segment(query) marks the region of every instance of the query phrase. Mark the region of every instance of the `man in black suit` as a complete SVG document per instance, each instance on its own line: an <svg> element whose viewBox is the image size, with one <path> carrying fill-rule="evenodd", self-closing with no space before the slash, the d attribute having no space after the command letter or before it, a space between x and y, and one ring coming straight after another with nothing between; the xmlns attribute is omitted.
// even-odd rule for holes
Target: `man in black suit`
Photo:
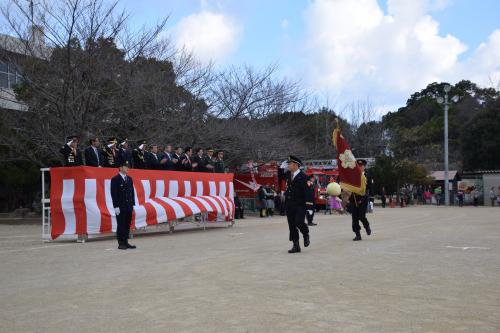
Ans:
<svg viewBox="0 0 500 333"><path fill-rule="evenodd" d="M64 157L64 166L67 167L78 166L83 165L81 152L79 152L77 147L78 145L78 137L73 135L66 138L66 144L60 148L60 152Z"/></svg>
<svg viewBox="0 0 500 333"><path fill-rule="evenodd" d="M300 169L302 162L300 159L294 156L290 155L288 162L289 173L288 174L287 187L285 195L286 205L286 212L289 228L289 240L293 242L293 247L287 252L292 253L296 253L301 252L299 241L299 230L303 234L304 240L304 246L308 247L310 244L309 230L307 224L305 223L306 211L313 210L314 202L311 196L311 192L308 188L307 177Z"/></svg>
<svg viewBox="0 0 500 333"><path fill-rule="evenodd" d="M162 166L159 154L158 153L158 145L154 144L153 144L151 145L150 146L150 151L145 154L146 168L146 169L155 170L161 170Z"/></svg>
<svg viewBox="0 0 500 333"><path fill-rule="evenodd" d="M193 165L192 158L193 150L191 147L187 147L184 149L184 153L181 158L180 163L181 165L180 170L183 171L192 171L193 169Z"/></svg>
<svg viewBox="0 0 500 333"><path fill-rule="evenodd" d="M104 159L103 158L102 153L100 149L100 141L98 137L92 137L90 140L90 146L86 148L84 152L85 160L85 164L88 166L98 167L102 167Z"/></svg>
<svg viewBox="0 0 500 333"><path fill-rule="evenodd" d="M160 163L162 164L162 169L167 170L171 171L175 169L174 159L174 155L172 149L172 145L168 144L165 147L163 154L161 155L161 159Z"/></svg>
<svg viewBox="0 0 500 333"><path fill-rule="evenodd" d="M117 227L116 234L119 246L118 249L124 250L137 248L133 245L129 244L128 239L129 234L133 208L135 204L135 200L133 182L132 178L127 175L129 168L129 163L124 160L119 167L119 173L111 179L111 195L117 221Z"/></svg>
<svg viewBox="0 0 500 333"><path fill-rule="evenodd" d="M179 146L177 146L175 151L173 155L173 158L174 170L178 171L182 171L183 170L182 161L181 163L183 152L183 148Z"/></svg>
<svg viewBox="0 0 500 333"><path fill-rule="evenodd" d="M201 148L197 148L196 151L196 153L192 161L193 161L192 165L193 169L193 171L198 172L205 172L207 171L206 166L206 161L203 153L203 149Z"/></svg>

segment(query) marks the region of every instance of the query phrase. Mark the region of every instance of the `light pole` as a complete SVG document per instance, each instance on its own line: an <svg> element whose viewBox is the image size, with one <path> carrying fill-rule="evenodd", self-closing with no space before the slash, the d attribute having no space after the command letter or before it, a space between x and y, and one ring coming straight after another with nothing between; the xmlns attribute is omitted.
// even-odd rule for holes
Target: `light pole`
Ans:
<svg viewBox="0 0 500 333"><path fill-rule="evenodd" d="M448 149L448 110L450 104L448 100L448 94L452 87L448 84L446 84L443 89L444 89L444 100L442 96L437 98L437 102L444 105L444 170L444 181L445 189L444 187L445 201L445 206L450 206L449 187L449 172ZM451 99L456 102L458 100L458 96L455 96Z"/></svg>

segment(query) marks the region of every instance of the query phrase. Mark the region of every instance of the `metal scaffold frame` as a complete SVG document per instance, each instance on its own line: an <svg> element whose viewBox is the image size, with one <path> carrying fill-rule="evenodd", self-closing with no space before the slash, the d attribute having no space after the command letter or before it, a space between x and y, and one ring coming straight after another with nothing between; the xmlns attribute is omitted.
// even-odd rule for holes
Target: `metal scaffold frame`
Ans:
<svg viewBox="0 0 500 333"><path fill-rule="evenodd" d="M50 203L50 194L49 187L46 183L47 179L46 175L50 170L50 168L40 168L41 174L42 192L41 196L42 212L42 240L47 242L51 240L51 224Z"/></svg>

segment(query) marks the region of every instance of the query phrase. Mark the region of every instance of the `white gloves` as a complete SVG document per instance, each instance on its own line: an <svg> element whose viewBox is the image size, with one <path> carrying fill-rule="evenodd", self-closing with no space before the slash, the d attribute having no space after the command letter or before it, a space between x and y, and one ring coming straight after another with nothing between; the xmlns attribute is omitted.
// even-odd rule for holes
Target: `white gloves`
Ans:
<svg viewBox="0 0 500 333"><path fill-rule="evenodd" d="M307 212L309 215L313 215L313 210L307 210Z"/></svg>
<svg viewBox="0 0 500 333"><path fill-rule="evenodd" d="M120 214L120 208L119 207L115 207L114 210L115 210L115 214L118 215Z"/></svg>

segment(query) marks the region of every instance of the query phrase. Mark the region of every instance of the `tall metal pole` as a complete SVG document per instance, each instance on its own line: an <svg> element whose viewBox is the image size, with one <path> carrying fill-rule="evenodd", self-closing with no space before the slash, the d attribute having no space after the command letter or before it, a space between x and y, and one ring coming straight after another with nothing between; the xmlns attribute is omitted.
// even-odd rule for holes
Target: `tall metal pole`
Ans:
<svg viewBox="0 0 500 333"><path fill-rule="evenodd" d="M448 94L449 93L445 92L444 103L444 164L445 168L444 173L444 180L445 186L444 190L445 200L445 206L450 206L449 185L449 175L448 152L448 110L449 106L448 99Z"/></svg>

